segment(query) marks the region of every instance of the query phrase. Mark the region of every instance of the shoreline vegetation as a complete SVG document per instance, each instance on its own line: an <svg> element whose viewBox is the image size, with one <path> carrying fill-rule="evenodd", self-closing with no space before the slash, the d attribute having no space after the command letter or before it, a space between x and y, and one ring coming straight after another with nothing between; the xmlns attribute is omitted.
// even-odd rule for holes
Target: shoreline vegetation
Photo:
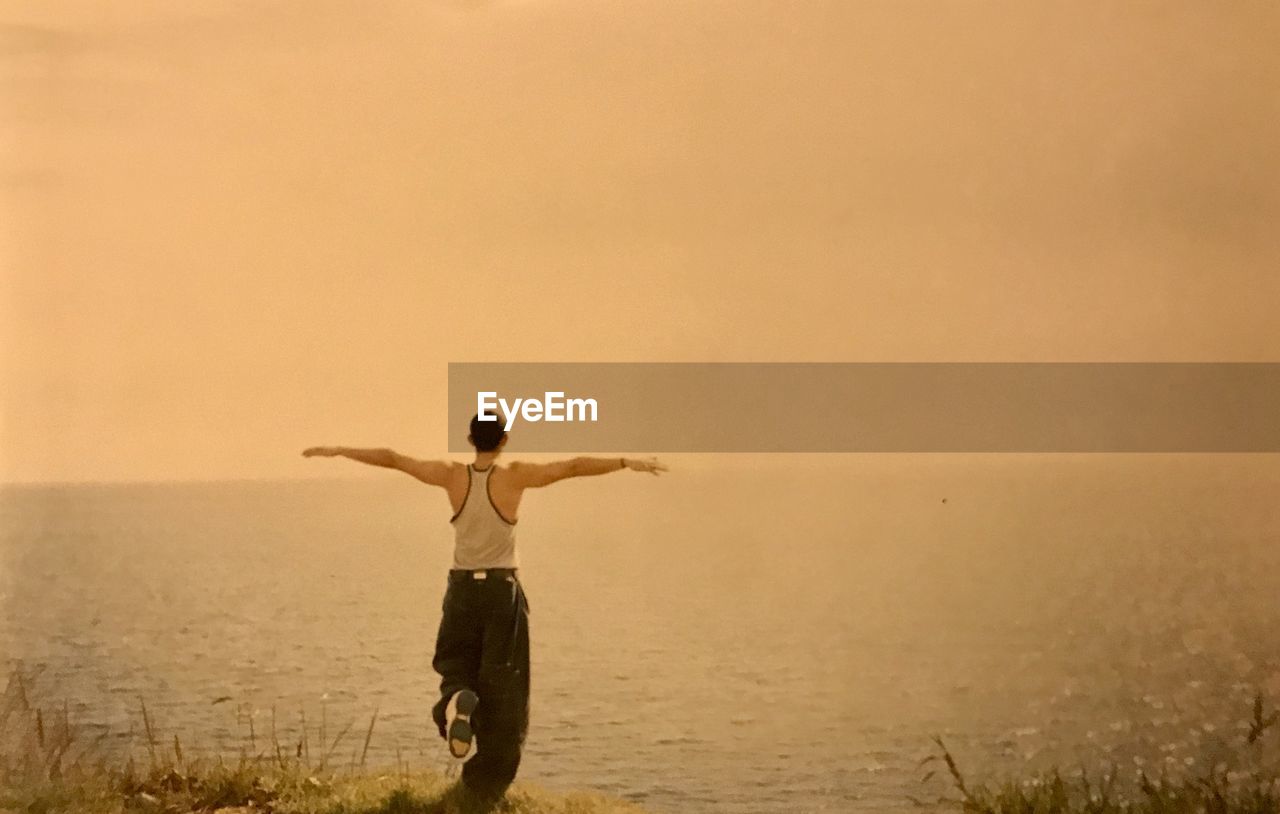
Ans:
<svg viewBox="0 0 1280 814"><path fill-rule="evenodd" d="M377 711L358 733L353 723L330 735L323 717L317 727L310 727L303 715L300 732L281 740L273 721L267 733L257 733L249 717L244 744L236 756L191 757L176 734L170 737L158 731L143 699L137 699L143 746L127 757L107 754L101 747L105 734L84 741L65 704L51 706L32 703L32 677L19 669L10 674L0 705L0 814L125 814L179 814L183 812L222 812L228 814L472 814L476 810L457 794L455 773L412 768L402 760L393 768L369 766L366 760L377 722ZM513 814L645 814L643 809L627 802L588 792L552 793L518 781L496 810Z"/></svg>
<svg viewBox="0 0 1280 814"><path fill-rule="evenodd" d="M969 814L1280 814L1280 763L1275 748L1280 712L1268 710L1262 694L1254 697L1251 719L1241 722L1240 733L1229 754L1221 754L1198 773L1191 771L1172 772L1165 767L1156 772L1140 767L1126 774L1114 763L1092 775L1083 769L1067 770L1060 768L1020 776L970 781L941 737L932 738L937 751L921 762L923 785L939 775L949 783L951 793L934 801L932 806L945 806ZM910 799L921 808L929 805L913 795Z"/></svg>
<svg viewBox="0 0 1280 814"><path fill-rule="evenodd" d="M170 739L157 732L143 699L137 702L144 747L130 757L110 757L100 748L103 735L84 743L65 705L49 707L31 703L31 678L18 669L11 673L0 704L0 813L29 814L179 814L186 811L240 814L471 814L456 794L454 773L412 769L402 762L394 769L371 767L365 762L377 722L376 710L367 726L354 733L351 723L329 738L323 722L312 734L303 718L301 735L281 743L274 726L261 742L250 721L245 745L235 757L189 757L176 734ZM1141 768L1128 776L1115 767L1092 776L1082 770L1038 772L1022 777L971 780L940 736L934 738L935 752L921 762L921 788L934 794L903 791L904 806L969 814L1280 814L1280 762L1273 741L1280 737L1280 712L1268 709L1261 695L1255 697L1251 719L1242 723L1236 753L1195 774L1151 774ZM550 793L518 781L497 810L514 814L645 814L642 806L592 793Z"/></svg>

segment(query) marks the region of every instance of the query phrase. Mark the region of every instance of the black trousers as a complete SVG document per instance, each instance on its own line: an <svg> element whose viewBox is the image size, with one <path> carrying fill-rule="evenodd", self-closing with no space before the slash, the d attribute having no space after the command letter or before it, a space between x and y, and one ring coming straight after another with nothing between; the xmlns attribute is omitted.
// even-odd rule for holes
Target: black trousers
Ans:
<svg viewBox="0 0 1280 814"><path fill-rule="evenodd" d="M474 754L463 766L462 781L467 790L481 802L497 802L516 776L528 728L530 677L528 603L518 579L489 575L483 581L456 572L450 574L432 667L441 675L441 697L432 710L442 739L445 735L445 709L450 696L462 689L472 689L480 699L472 720L475 735Z"/></svg>

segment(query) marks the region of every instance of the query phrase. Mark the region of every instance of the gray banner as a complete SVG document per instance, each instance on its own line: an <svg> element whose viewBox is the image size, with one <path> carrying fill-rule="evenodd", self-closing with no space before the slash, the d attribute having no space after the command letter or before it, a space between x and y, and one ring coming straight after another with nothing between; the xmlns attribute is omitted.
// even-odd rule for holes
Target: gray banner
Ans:
<svg viewBox="0 0 1280 814"><path fill-rule="evenodd" d="M509 451L574 453L735 452L1280 452L1280 363L450 363L448 437L450 452L468 452L467 425L482 397L504 425L511 422Z"/></svg>

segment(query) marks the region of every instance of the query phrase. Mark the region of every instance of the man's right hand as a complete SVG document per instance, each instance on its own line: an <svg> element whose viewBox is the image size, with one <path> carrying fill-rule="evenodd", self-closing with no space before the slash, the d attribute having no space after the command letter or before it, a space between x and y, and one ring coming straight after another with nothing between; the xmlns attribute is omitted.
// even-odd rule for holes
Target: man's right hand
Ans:
<svg viewBox="0 0 1280 814"><path fill-rule="evenodd" d="M303 457L336 457L339 453L336 447L310 447L302 452Z"/></svg>

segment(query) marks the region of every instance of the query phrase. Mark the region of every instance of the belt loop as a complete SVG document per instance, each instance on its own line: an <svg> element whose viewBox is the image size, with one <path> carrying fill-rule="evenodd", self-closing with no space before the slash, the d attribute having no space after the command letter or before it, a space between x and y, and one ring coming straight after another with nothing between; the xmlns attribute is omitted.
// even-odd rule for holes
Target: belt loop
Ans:
<svg viewBox="0 0 1280 814"><path fill-rule="evenodd" d="M487 576L487 570L477 570L472 572L472 578L475 580L485 580Z"/></svg>

